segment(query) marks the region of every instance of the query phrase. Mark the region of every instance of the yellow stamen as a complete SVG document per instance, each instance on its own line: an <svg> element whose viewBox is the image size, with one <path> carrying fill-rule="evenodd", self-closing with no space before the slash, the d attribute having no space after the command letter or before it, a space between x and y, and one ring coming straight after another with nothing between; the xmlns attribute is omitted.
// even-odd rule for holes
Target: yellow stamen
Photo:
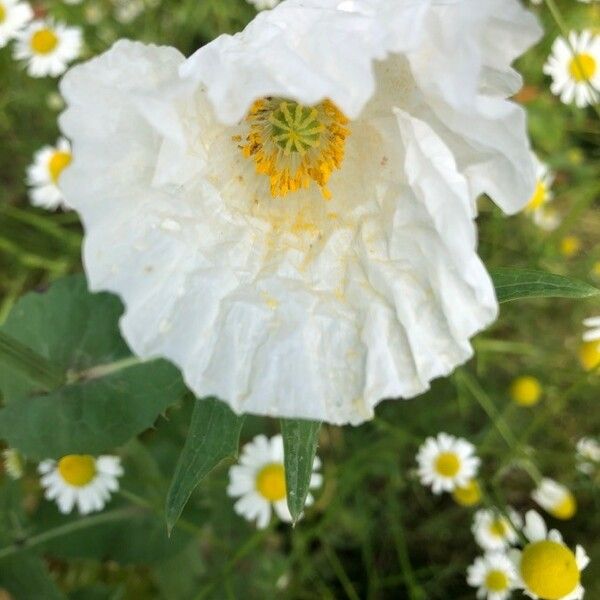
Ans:
<svg viewBox="0 0 600 600"><path fill-rule="evenodd" d="M546 540L530 544L524 548L520 564L521 576L527 587L527 590L546 600L559 600L573 592L580 580L580 572L577 566L576 558L571 550L562 544L551 540Z"/></svg>
<svg viewBox="0 0 600 600"><path fill-rule="evenodd" d="M34 53L43 55L51 53L56 47L59 41L57 35L50 28L44 28L35 32L31 38L30 45Z"/></svg>
<svg viewBox="0 0 600 600"><path fill-rule="evenodd" d="M72 160L72 156L70 152L60 151L56 151L51 157L48 165L48 169L53 183L57 184L61 174L66 167L70 164Z"/></svg>
<svg viewBox="0 0 600 600"><path fill-rule="evenodd" d="M480 486L476 480L472 480L464 487L457 487L452 494L456 503L462 506L469 507L474 506L480 503L482 495Z"/></svg>
<svg viewBox="0 0 600 600"><path fill-rule="evenodd" d="M597 68L597 64L595 58L591 55L587 53L580 53L572 58L569 65L569 72L573 80L579 83L590 81L595 75Z"/></svg>
<svg viewBox="0 0 600 600"><path fill-rule="evenodd" d="M286 496L286 486L284 465L277 463L267 465L260 470L257 476L256 483L257 491L266 499L271 502L283 500Z"/></svg>
<svg viewBox="0 0 600 600"><path fill-rule="evenodd" d="M497 570L492 570L487 573L485 581L485 586L489 591L494 592L501 592L506 590L509 586L509 579L503 571Z"/></svg>
<svg viewBox="0 0 600 600"><path fill-rule="evenodd" d="M350 132L347 126L349 121L331 101L327 100L314 107L305 106L296 102L279 98L265 98L254 103L245 121L250 125L249 132L240 147L244 156L254 161L257 174L269 176L271 196L284 198L287 194L310 188L312 181L318 185L325 200L332 197L327 185L333 173L342 166L345 155L345 144ZM233 140L237 141L239 137L234 135Z"/></svg>
<svg viewBox="0 0 600 600"><path fill-rule="evenodd" d="M59 460L58 465L58 470L64 481L73 486L78 487L82 487L90 483L94 478L96 474L96 463L94 458L89 455L67 455Z"/></svg>
<svg viewBox="0 0 600 600"><path fill-rule="evenodd" d="M438 473L439 474L445 477L452 477L456 476L460 469L460 461L456 454L452 452L442 452L437 458L435 464L435 468Z"/></svg>

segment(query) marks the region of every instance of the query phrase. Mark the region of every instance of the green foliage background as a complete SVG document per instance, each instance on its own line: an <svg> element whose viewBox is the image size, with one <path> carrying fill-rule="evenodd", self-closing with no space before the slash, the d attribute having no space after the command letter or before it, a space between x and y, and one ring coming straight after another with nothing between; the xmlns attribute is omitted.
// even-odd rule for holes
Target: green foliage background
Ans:
<svg viewBox="0 0 600 600"><path fill-rule="evenodd" d="M359 428L321 428L318 451L324 463L325 484L314 505L295 529L277 524L260 533L233 513L232 501L226 497L227 463L211 473L193 494L171 538L167 538L163 507L190 422L194 399L186 396L177 374L163 363L164 381L151 389L123 389L117 373L92 397L99 402L116 392L134 408L153 403L146 416L106 415L125 425L110 440L94 438L95 425L81 418L80 451L112 450L123 457L126 471L121 491L104 512L87 518L61 516L54 505L43 500L35 472L35 460L61 453L61 415L73 410L66 387L52 396L28 397L30 412L13 411L16 421L0 421L0 437L26 450L31 459L24 479L15 483L0 473L0 585L17 600L67 598L74 600L127 599L198 600L202 598L349 598L425 600L475 598L463 580L465 569L479 552L470 532L472 510L456 506L449 496L433 497L414 477L414 453L425 437L443 430L466 437L476 443L483 460L482 476L493 502L523 510L533 507L529 495L534 484L528 472L536 469L572 487L581 506L574 520L557 524L570 544L581 543L593 559L583 578L588 598L600 598L600 498L597 483L575 471L574 444L582 436L599 432L598 374L584 374L577 361L582 317L600 313L598 300L579 301L543 299L503 305L500 321L476 340L477 358L416 401L383 403L374 421ZM39 301L30 296L8 317L18 299L27 291L39 290L66 275L80 272L81 229L74 213L51 214L29 207L23 178L34 151L57 138L56 80L29 78L7 48L0 49L0 318L6 331L25 336L30 346L54 361L67 345L43 348L63 319L68 321L75 349L83 328L90 327L90 313L113 324L104 340L99 333L81 355L62 358L82 371L101 360L127 360L128 353L114 327L120 304L107 296L98 307L81 288L78 296L60 297L60 286L53 289L53 318L33 318L34 306L19 323L19 309ZM480 223L481 253L487 265L537 268L600 284L595 266L600 260L598 198L600 194L600 127L596 112L562 105L551 93L541 67L559 30L546 8L538 9L548 35L519 63L527 84L518 99L528 108L533 146L557 173L555 204L565 217L559 230L549 234L539 230L523 215L508 219L487 201L482 201ZM175 46L187 55L219 34L240 30L255 12L244 0L164 0L152 3L131 25L116 22L109 0L87 1L72 7L56 0L38 4L55 16L84 28L88 57L103 51L119 36ZM528 410L511 405L506 391L513 378L524 373L536 375L544 385L543 403ZM568 28L600 27L600 6L564 0L559 4ZM277 421L247 417L242 433L242 442L260 432L277 433ZM582 239L582 250L570 259L560 253L560 240L572 234ZM40 433L34 445L18 438L23 414L33 415L23 426ZM13 375L0 367L0 388L8 399L15 383ZM91 6L104 16L94 26L85 22Z"/></svg>

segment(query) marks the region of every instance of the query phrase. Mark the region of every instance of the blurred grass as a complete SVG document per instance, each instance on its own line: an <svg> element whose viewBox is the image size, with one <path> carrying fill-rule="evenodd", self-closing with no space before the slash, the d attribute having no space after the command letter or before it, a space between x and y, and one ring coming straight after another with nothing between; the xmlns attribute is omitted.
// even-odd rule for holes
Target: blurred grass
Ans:
<svg viewBox="0 0 600 600"><path fill-rule="evenodd" d="M576 361L583 317L600 313L598 302L537 301L503 305L500 320L476 340L477 358L449 380L436 382L431 392L416 401L383 403L375 421L358 428L323 428L319 451L324 461L325 486L307 517L294 531L281 525L259 533L232 513L232 502L225 497L226 467L219 469L200 487L185 515L200 531L184 553L159 561L130 565L111 559L52 558L49 562L54 577L71 598L164 598L169 600L211 598L336 598L458 600L475 597L464 581L465 568L479 552L470 532L471 510L456 506L448 495L437 499L419 485L414 473L414 455L423 438L443 430L467 437L476 443L484 461L482 477L494 501L528 510L533 483L526 471L515 466L516 457L573 488L580 504L578 515L569 523L556 523L570 544L581 543L593 559L583 578L588 598L600 598L600 497L596 483L575 471L574 444L581 437L599 432L598 375L584 374ZM481 202L480 252L489 266L529 266L565 274L600 284L593 267L600 259L598 199L600 195L600 124L594 111L565 106L552 96L541 68L558 30L546 9L538 8L548 35L518 63L526 84L518 99L527 108L534 149L557 173L554 204L565 217L560 228L550 235L538 229L523 215L507 218L487 200ZM24 175L35 149L57 139L56 81L30 79L4 48L0 54L0 140L0 323L20 295L80 268L81 227L74 213L52 214L28 206ZM165 0L149 7L131 24L118 23L111 14L111 3L107 0L68 6L58 0L45 3L53 16L84 26L89 56L105 50L118 36L177 46L185 55L221 33L240 30L254 13L244 0ZM159 508L185 434L190 406L175 410L141 441L123 449L131 480L124 485ZM510 404L507 391L513 377L527 373L539 377L545 389L541 404L528 410ZM570 28L600 27L600 6L564 0L558 4ZM34 476L25 481L27 511L39 521L50 508L42 504ZM567 234L581 238L582 249L570 259L560 253L560 240ZM275 422L250 418L243 437L266 431L276 432ZM92 3L104 16L98 24L85 24L85 14Z"/></svg>

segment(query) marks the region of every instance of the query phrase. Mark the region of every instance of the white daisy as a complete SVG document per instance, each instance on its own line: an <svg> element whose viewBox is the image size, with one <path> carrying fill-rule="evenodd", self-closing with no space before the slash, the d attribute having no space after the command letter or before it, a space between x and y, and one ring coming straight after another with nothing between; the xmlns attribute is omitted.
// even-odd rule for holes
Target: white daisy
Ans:
<svg viewBox="0 0 600 600"><path fill-rule="evenodd" d="M76 505L79 513L83 515L102 510L110 498L111 494L119 489L118 479L123 473L119 457L113 456L100 456L96 458L89 455L68 455L57 461L50 459L44 461L39 464L38 469L41 475L41 484L45 489L45 497L49 500L55 500L61 513L70 513Z"/></svg>
<svg viewBox="0 0 600 600"><path fill-rule="evenodd" d="M235 511L249 521L255 521L258 528L265 528L270 523L273 508L280 519L285 522L291 522L292 518L287 505L283 440L280 434L268 439L263 435L259 435L243 447L238 464L231 467L229 473L230 482L227 490L228 496L240 498L234 505ZM322 475L313 471L309 488L314 489L322 486ZM312 471L320 469L320 460L315 456ZM306 501L306 505L312 504L314 498L309 494Z"/></svg>
<svg viewBox="0 0 600 600"><path fill-rule="evenodd" d="M74 27L68 27L61 23L56 23L50 20L35 20L18 34L14 50L14 55L16 59L27 61L27 73L33 77L58 76L66 70L68 64L80 55L82 44L82 33L80 28Z"/></svg>
<svg viewBox="0 0 600 600"><path fill-rule="evenodd" d="M589 30L585 30L579 33L572 31L569 35L569 43L563 37L558 37L553 44L551 53L543 69L546 74L552 77L551 92L559 96L566 105L575 102L578 107L584 107L597 102L600 97L600 36L594 34Z"/></svg>
<svg viewBox="0 0 600 600"><path fill-rule="evenodd" d="M60 138L55 146L46 146L34 154L34 160L27 170L27 183L31 188L29 193L32 204L51 210L66 206L59 184L64 170L71 164L72 159L71 146L65 138Z"/></svg>
<svg viewBox="0 0 600 600"><path fill-rule="evenodd" d="M516 568L518 580L517 587L522 588L527 595L535 600L539 599L548 600L581 600L584 596L584 589L580 582L581 572L589 564L589 559L583 548L578 545L574 554L564 543L561 534L556 530L547 531L546 524L540 515L534 511L528 511L525 520L526 524L523 531L530 543L525 546L522 552L517 550L511 551L511 559Z"/></svg>
<svg viewBox="0 0 600 600"><path fill-rule="evenodd" d="M16 480L20 479L23 475L24 469L23 460L19 452L14 449L6 449L2 451L4 469L11 479Z"/></svg>
<svg viewBox="0 0 600 600"><path fill-rule="evenodd" d="M586 371L591 371L600 366L600 316L584 319L583 324L586 329L582 337L583 343L580 348L579 353L580 360L583 366Z"/></svg>
<svg viewBox="0 0 600 600"><path fill-rule="evenodd" d="M557 228L560 223L560 218L557 212L548 206L553 198L552 186L555 176L548 166L533 155L533 158L537 165L537 177L536 188L525 209L525 213L530 215L536 225L541 228L547 231L551 231Z"/></svg>
<svg viewBox="0 0 600 600"><path fill-rule="evenodd" d="M439 494L444 491L451 492L458 487L465 487L476 475L481 461L474 455L475 447L467 440L444 433L439 433L436 438L428 437L419 450L416 457L418 465L418 472L422 485L431 486L434 493Z"/></svg>
<svg viewBox="0 0 600 600"><path fill-rule="evenodd" d="M486 509L482 509L475 512L472 528L473 535L481 548L487 551L495 551L504 550L518 541L518 536L517 531L522 525L522 519L513 509L508 510L509 519L495 511Z"/></svg>
<svg viewBox="0 0 600 600"><path fill-rule="evenodd" d="M511 591L515 588L517 577L514 565L506 555L500 552L486 554L484 557L478 557L472 565L467 569L467 583L472 587L478 588L477 594L477 598L481 600L485 599L490 600L505 600L510 597Z"/></svg>
<svg viewBox="0 0 600 600"><path fill-rule="evenodd" d="M280 0L247 0L248 3L254 5L256 9L260 11L274 8L278 3L279 5Z"/></svg>
<svg viewBox="0 0 600 600"><path fill-rule="evenodd" d="M33 11L29 3L16 0L0 0L0 48L4 47L9 41L15 37L18 33L33 17Z"/></svg>
<svg viewBox="0 0 600 600"><path fill-rule="evenodd" d="M470 338L497 318L498 305L491 280L477 254L476 200L485 190L510 214L522 209L535 187L535 173L526 136L524 111L509 100L522 81L509 65L540 35L538 24L515 0L440 3L423 0L286 0L272 10L260 12L241 34L219 36L186 61L177 50L121 41L106 53L74 69L63 79L62 90L69 108L60 118L64 133L82 151L62 181L66 199L79 211L85 224L85 266L92 290L113 290L125 301L122 331L137 356L167 356L180 367L189 386L198 397L219 396L238 412L356 424L374 417L374 407L384 398L413 398L429 388L432 379L448 375L473 354Z"/></svg>
<svg viewBox="0 0 600 600"><path fill-rule="evenodd" d="M577 468L583 473L591 476L600 464L600 444L596 439L588 437L583 437L577 443L577 452L576 456L577 460Z"/></svg>
<svg viewBox="0 0 600 600"><path fill-rule="evenodd" d="M547 512L557 519L563 520L567 520L573 517L577 509L576 499L568 488L552 479L548 478L543 478L539 485L532 493L532 499Z"/></svg>

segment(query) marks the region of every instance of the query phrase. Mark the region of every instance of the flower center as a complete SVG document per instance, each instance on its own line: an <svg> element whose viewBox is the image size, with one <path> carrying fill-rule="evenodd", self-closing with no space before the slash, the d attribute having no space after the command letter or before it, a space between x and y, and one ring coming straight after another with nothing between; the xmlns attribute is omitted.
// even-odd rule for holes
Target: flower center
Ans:
<svg viewBox="0 0 600 600"><path fill-rule="evenodd" d="M546 600L558 600L571 593L580 582L580 574L573 551L555 541L545 540L527 545L522 554L520 569L523 580L527 586L528 590Z"/></svg>
<svg viewBox="0 0 600 600"><path fill-rule="evenodd" d="M6 10L2 4L0 4L0 23L4 22L6 17Z"/></svg>
<svg viewBox="0 0 600 600"><path fill-rule="evenodd" d="M326 200L332 197L327 185L334 171L341 167L345 154L345 143L350 131L347 125L349 121L331 101L327 100L314 107L306 106L293 101L279 98L265 98L254 103L245 121L250 125L248 135L240 147L245 157L254 160L257 174L269 176L272 197L284 197L289 193L309 188L312 181L317 184ZM234 140L240 142L241 138L237 135Z"/></svg>
<svg viewBox="0 0 600 600"><path fill-rule="evenodd" d="M576 511L577 507L576 502L574 496L570 493L568 493L561 502L556 505L550 512L555 518L563 520L567 520L573 517Z"/></svg>
<svg viewBox="0 0 600 600"><path fill-rule="evenodd" d="M538 180L536 186L534 193L529 202L527 206L527 211L533 211L543 206L546 200L547 192L546 186L542 181Z"/></svg>
<svg viewBox="0 0 600 600"><path fill-rule="evenodd" d="M35 32L31 38L30 45L34 53L39 54L49 54L55 49L58 43L58 36L50 29L44 28Z"/></svg>
<svg viewBox="0 0 600 600"><path fill-rule="evenodd" d="M59 460L58 465L58 470L62 478L69 484L76 487L82 487L90 483L94 478L96 474L96 467L94 458L89 455L67 455Z"/></svg>
<svg viewBox="0 0 600 600"><path fill-rule="evenodd" d="M435 464L435 468L438 473L439 474L445 477L452 477L456 476L460 469L460 461L456 454L452 452L443 452L438 456Z"/></svg>
<svg viewBox="0 0 600 600"><path fill-rule="evenodd" d="M583 82L590 81L596 73L597 65L596 61L592 55L585 53L580 53L572 58L569 67L569 71L572 78L577 82Z"/></svg>
<svg viewBox="0 0 600 600"><path fill-rule="evenodd" d="M481 488L476 480L472 480L464 487L457 487L453 492L453 498L458 504L466 507L473 506L479 503L481 499Z"/></svg>
<svg viewBox="0 0 600 600"><path fill-rule="evenodd" d="M487 573L485 581L485 587L490 591L495 592L499 592L504 591L508 588L509 584L509 580L507 576L503 571L497 570L492 570Z"/></svg>
<svg viewBox="0 0 600 600"><path fill-rule="evenodd" d="M492 521L489 527L489 530L492 535L499 538L503 538L507 535L508 530L507 526L503 519L496 519Z"/></svg>
<svg viewBox="0 0 600 600"><path fill-rule="evenodd" d="M591 371L600 366L600 340L595 340L589 341L583 343L580 349L579 354L582 365L586 371Z"/></svg>
<svg viewBox="0 0 600 600"><path fill-rule="evenodd" d="M64 169L71 163L72 159L71 153L62 151L56 151L52 156L49 162L48 167L50 174L53 183L57 184L61 174Z"/></svg>
<svg viewBox="0 0 600 600"><path fill-rule="evenodd" d="M284 499L286 496L286 486L284 465L277 463L267 465L260 470L256 479L256 487L258 492L267 500L274 502Z"/></svg>

